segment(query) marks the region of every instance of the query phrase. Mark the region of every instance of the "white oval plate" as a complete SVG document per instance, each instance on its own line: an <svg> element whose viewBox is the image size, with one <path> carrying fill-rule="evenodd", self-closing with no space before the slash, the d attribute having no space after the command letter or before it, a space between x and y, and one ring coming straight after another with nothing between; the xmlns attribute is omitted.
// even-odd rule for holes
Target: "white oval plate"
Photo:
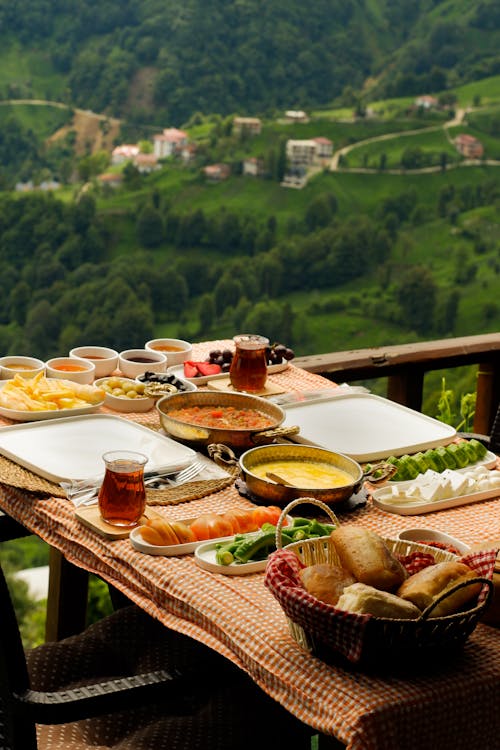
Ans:
<svg viewBox="0 0 500 750"><path fill-rule="evenodd" d="M425 544L425 541L439 542L444 544L451 545L455 548L462 554L466 554L471 551L469 546L460 540L448 534L433 529L419 528L411 528L399 532L398 538L405 541L410 541L417 542L421 544Z"/></svg>
<svg viewBox="0 0 500 750"><path fill-rule="evenodd" d="M104 400L96 404L68 409L61 409L38 411L25 411L9 409L0 405L0 415L10 420L22 422L29 422L84 415L93 413L99 409L104 404Z"/></svg>
<svg viewBox="0 0 500 750"><path fill-rule="evenodd" d="M260 572L265 570L267 562L267 558L263 560L246 563L232 563L229 565L221 565L216 562L216 547L222 540L212 540L208 542L204 542L197 547L194 552L195 562L204 569L210 572L219 573L227 575L243 575ZM227 541L233 537L228 537Z"/></svg>
<svg viewBox="0 0 500 750"><path fill-rule="evenodd" d="M203 543L199 541L181 544L160 546L151 544L144 541L140 532L140 527L136 527L130 533L129 538L133 547L138 551L147 554L157 556L176 556L189 554L193 553L198 546ZM182 522L188 524L195 520L193 517L189 519L183 519ZM218 538L217 542L222 541ZM227 536L227 539L232 538Z"/></svg>
<svg viewBox="0 0 500 750"><path fill-rule="evenodd" d="M202 545L211 544L215 545L233 539L233 536L216 538L208 541L199 541L182 544L161 546L159 545L153 545L144 541L140 533L140 527L136 527L130 533L129 538L134 548L138 551L148 554L158 556L179 556L193 553L198 548ZM196 519L191 517L190 519L181 519L182 522L188 525ZM292 518L288 516L289 523L292 524Z"/></svg>
<svg viewBox="0 0 500 750"><path fill-rule="evenodd" d="M172 374L181 379L199 385L203 385L210 381L229 377L229 372L223 372L208 376L201 376L194 378L187 378L184 374L184 365L177 365L167 368L167 373ZM287 369L289 365L289 361L285 361L280 364L268 365L267 370L268 374L278 373Z"/></svg>

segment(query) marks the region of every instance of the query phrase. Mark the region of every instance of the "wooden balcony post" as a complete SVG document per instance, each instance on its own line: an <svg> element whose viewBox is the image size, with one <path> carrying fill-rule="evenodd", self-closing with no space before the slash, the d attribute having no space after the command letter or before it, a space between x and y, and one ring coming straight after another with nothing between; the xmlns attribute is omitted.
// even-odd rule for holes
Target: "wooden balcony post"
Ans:
<svg viewBox="0 0 500 750"><path fill-rule="evenodd" d="M423 398L423 394L424 372L418 368L414 367L398 374L389 376L387 387L387 398L397 403L401 404L417 411L421 411Z"/></svg>
<svg viewBox="0 0 500 750"><path fill-rule="evenodd" d="M485 435L489 435L498 406L500 402L500 364L493 362L484 362L479 365L477 378L476 395L476 404L474 420L474 432Z"/></svg>

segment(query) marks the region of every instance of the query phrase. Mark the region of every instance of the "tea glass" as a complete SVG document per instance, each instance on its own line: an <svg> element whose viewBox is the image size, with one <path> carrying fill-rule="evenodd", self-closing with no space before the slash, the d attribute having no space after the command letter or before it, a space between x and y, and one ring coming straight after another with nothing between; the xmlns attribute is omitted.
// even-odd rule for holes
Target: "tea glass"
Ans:
<svg viewBox="0 0 500 750"><path fill-rule="evenodd" d="M102 458L105 464L105 476L98 494L98 505L102 519L109 524L121 527L133 527L138 524L145 509L146 497L144 481L144 467L149 458L143 454L133 451L118 450L104 453Z"/></svg>
<svg viewBox="0 0 500 750"><path fill-rule="evenodd" d="M269 344L269 340L262 336L254 334L242 334L234 337L235 350L230 369L230 382L235 390L251 393L256 393L263 390L267 379L267 367L266 348Z"/></svg>

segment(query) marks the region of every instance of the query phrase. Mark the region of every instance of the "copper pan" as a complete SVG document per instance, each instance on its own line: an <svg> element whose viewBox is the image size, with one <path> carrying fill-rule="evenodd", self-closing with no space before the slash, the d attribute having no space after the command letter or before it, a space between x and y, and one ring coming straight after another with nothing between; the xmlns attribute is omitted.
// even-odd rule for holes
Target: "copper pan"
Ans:
<svg viewBox="0 0 500 750"><path fill-rule="evenodd" d="M285 413L282 408L260 397L244 394L227 392L215 392L198 390L191 392L179 393L160 399L156 405L162 427L168 435L178 441L196 447L204 447L214 443L223 444L238 451L244 450L262 443L270 443L278 437L297 433L299 429L295 427L285 428L281 427L285 417ZM175 409L196 406L211 406L215 408L223 406L232 406L236 408L249 408L254 409L264 414L272 421L272 425L266 430L238 429L226 429L211 427L204 427L175 419L169 413Z"/></svg>

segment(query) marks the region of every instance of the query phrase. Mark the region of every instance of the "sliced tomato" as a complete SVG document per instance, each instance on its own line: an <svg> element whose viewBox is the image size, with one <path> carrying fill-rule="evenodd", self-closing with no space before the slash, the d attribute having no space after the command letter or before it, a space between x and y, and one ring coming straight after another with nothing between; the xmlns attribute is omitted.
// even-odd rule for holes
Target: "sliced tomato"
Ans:
<svg viewBox="0 0 500 750"><path fill-rule="evenodd" d="M253 531L257 531L259 527L253 517L253 511L251 510L246 511L242 509L234 509L223 514L223 516L233 524L234 532L232 533L247 533Z"/></svg>
<svg viewBox="0 0 500 750"><path fill-rule="evenodd" d="M277 522L281 513L279 509L272 506L263 506L256 508L252 511L254 520L258 524L259 528L265 523L269 523L275 525ZM278 513L275 511L279 511Z"/></svg>
<svg viewBox="0 0 500 750"><path fill-rule="evenodd" d="M190 527L197 539L199 541L228 536L232 536L234 532L232 523L219 514L210 513L208 514L203 514L190 524Z"/></svg>

